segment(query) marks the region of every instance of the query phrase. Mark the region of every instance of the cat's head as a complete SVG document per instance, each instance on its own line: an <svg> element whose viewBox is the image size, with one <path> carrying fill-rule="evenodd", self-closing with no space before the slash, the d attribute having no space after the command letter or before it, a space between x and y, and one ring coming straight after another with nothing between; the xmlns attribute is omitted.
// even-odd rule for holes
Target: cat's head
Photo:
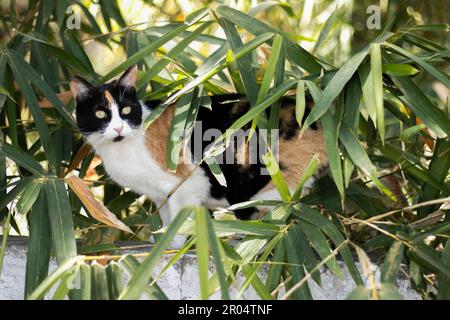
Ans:
<svg viewBox="0 0 450 320"><path fill-rule="evenodd" d="M76 101L76 118L79 129L90 141L101 142L117 142L137 134L142 122L142 107L136 96L136 91L135 86L137 75L137 67L133 66L126 70L122 76L118 79L99 86L95 86L91 84L86 80L78 76L73 77L70 82L70 86L73 96Z"/></svg>

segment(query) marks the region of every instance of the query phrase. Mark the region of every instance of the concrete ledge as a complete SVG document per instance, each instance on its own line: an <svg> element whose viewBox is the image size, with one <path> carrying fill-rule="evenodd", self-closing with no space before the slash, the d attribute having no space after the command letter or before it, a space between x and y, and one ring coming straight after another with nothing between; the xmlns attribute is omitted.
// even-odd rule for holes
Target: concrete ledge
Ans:
<svg viewBox="0 0 450 320"><path fill-rule="evenodd" d="M25 268L26 266L26 239L18 239L14 237L9 240L7 245L2 274L0 276L0 300L18 300L23 299L24 295ZM159 285L170 299L180 299L184 300L197 299L199 294L198 272L195 255L186 255L169 268L163 276L158 282ZM319 287L314 281L309 281L310 288L314 299L323 300L340 300L345 299L355 286L343 263L339 263L344 273L344 281L338 280L328 269L323 269L321 273L322 283L322 287ZM420 299L420 297L415 291L411 289L407 279L401 278L397 280L397 286L399 291L405 299L414 300ZM258 296L251 287L243 295L242 299L258 299ZM163 268L172 256L168 255L163 258L156 271L157 272ZM237 287L230 287L230 296L234 299L239 291ZM50 270L56 269L56 262L53 258L50 263ZM266 268L262 268L260 274L261 278L265 278ZM379 276L379 267L373 266L377 279ZM212 298L219 299L221 293L216 293ZM238 280L241 284L244 279L241 275ZM139 251L128 252L123 253L134 253Z"/></svg>

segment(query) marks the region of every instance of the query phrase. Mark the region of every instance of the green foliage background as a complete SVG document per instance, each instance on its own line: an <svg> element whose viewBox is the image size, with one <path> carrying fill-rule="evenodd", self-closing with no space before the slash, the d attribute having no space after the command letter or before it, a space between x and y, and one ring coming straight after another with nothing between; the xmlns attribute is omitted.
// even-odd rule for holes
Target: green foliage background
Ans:
<svg viewBox="0 0 450 320"><path fill-rule="evenodd" d="M189 251L197 253L201 298L205 299L217 291L227 300L229 285L236 285L236 276L243 273L245 281L239 285L239 296L251 285L262 299L312 299L306 279L320 283L320 268L326 265L338 278L343 276L337 258L343 261L357 287L348 298L357 299L401 299L394 285L399 273L409 278L413 288L427 299L450 299L450 222L448 213L450 152L448 103L449 71L448 27L445 15L449 10L445 1L381 1L381 30L368 30L366 25L368 1L173 1L2 1L0 24L0 220L3 234L29 234L25 298L40 299L53 287L58 287L52 298L107 299L134 299L144 294L153 299L168 298L157 284L160 275L152 272L176 233L191 234L191 240L173 256L162 272ZM272 177L284 201L262 203L274 208L262 221L235 221L230 213L213 220L204 208L185 208L168 228L158 232L160 223L154 204L112 183L98 160L77 131L73 116L74 103L68 96L69 75L79 74L96 83L107 82L135 63L139 65L138 96L148 99L166 99L157 109L160 113L172 101L187 104L192 112L199 107L199 96L236 91L247 93L253 108L231 127L237 129L252 121L260 127L277 128L279 98L289 92L297 97L297 116L304 129L315 120L321 119L330 163L330 176L322 179L308 196L300 198L302 182L294 194L290 194L280 173L275 171ZM108 227L93 217L64 179L73 174L79 176L114 215L133 230L132 234ZM146 240L153 231L157 241L142 261L123 253L117 240ZM312 112L303 120L304 97L309 92L317 103ZM368 253L382 268L378 286L368 265ZM194 119L180 116L173 127L189 128ZM81 17L80 29L66 28L75 13ZM49 259L53 252L60 267L48 275ZM227 240L237 233L244 235L233 248ZM4 235L0 255L0 272L7 241ZM303 180L313 174L316 164L313 160ZM129 273L129 280L124 286L120 280L123 272ZM105 266L92 261L104 261L103 253L111 254ZM82 288L72 289L78 274ZM268 269L267 278L260 277L260 268ZM270 107L270 116L267 120L261 112ZM207 274L210 261L214 264L214 273ZM243 203L229 209L234 210L253 204ZM269 153L264 161L275 166ZM171 143L169 148L180 148L179 143ZM217 169L214 163L205 159L213 170ZM77 249L75 238L83 240Z"/></svg>

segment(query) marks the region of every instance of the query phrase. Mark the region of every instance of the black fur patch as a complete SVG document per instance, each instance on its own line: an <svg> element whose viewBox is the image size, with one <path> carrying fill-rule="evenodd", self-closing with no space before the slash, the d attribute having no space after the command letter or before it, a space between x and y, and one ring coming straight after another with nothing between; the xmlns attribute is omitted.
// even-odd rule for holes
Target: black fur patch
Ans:
<svg viewBox="0 0 450 320"><path fill-rule="evenodd" d="M256 194L269 183L271 179L268 174L262 176L261 172L266 166L258 161L257 164L244 165L234 164L219 164L227 182L227 187L220 185L205 163L200 164L202 168L208 176L211 184L211 196L217 199L225 198L231 204L247 201ZM203 132L211 128L215 128L223 132L250 109L250 105L244 96L236 94L221 95L211 96L212 106L212 110L205 108L200 108L197 118L198 121L202 121L202 128ZM280 138L285 139L289 139L297 135L299 127L295 117L295 99L287 97L282 99L281 104L281 110L288 110L287 115L280 120L279 126L280 130ZM254 207L241 210L237 210L235 213L238 218L244 220L248 219L256 210ZM312 124L311 129L318 129L317 124ZM203 149L204 150L210 142L204 142ZM305 119L309 112L309 107L305 111ZM243 128L245 130L249 128L250 123ZM307 101L311 105L311 98ZM269 116L270 107L267 113Z"/></svg>

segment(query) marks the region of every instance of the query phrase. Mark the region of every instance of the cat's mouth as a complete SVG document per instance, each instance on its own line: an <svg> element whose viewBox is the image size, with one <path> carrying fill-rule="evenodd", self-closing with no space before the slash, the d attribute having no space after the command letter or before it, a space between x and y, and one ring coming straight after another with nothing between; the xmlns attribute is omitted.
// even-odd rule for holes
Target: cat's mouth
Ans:
<svg viewBox="0 0 450 320"><path fill-rule="evenodd" d="M119 135L113 138L113 142L118 142L124 139L124 136Z"/></svg>

